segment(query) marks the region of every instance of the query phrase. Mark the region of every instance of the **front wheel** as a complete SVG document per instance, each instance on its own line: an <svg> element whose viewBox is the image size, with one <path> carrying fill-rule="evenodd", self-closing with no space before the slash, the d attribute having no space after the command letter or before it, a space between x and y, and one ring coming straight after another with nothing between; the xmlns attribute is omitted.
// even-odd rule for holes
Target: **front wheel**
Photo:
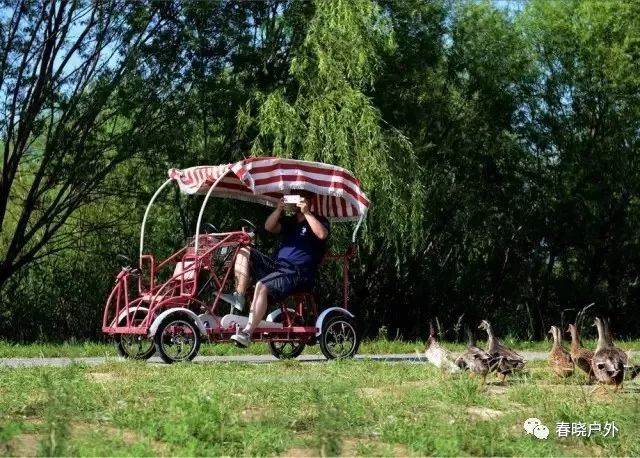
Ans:
<svg viewBox="0 0 640 458"><path fill-rule="evenodd" d="M118 334L115 338L116 349L119 355L125 358L140 360L147 360L155 353L156 349L153 341L146 336L137 334Z"/></svg>
<svg viewBox="0 0 640 458"><path fill-rule="evenodd" d="M153 340L144 335L138 334L117 334L115 337L115 343L118 354L123 357L128 359L145 360L149 359L156 351ZM146 317L148 312L143 309L131 312L131 325L136 327L140 325ZM126 316L120 321L120 325L126 324Z"/></svg>
<svg viewBox="0 0 640 458"><path fill-rule="evenodd" d="M169 364L176 362L189 361L193 360L199 351L201 340L198 327L192 318L183 314L174 314L165 318L160 324L154 336L155 347L163 361Z"/></svg>
<svg viewBox="0 0 640 458"><path fill-rule="evenodd" d="M324 356L328 359L339 359L352 358L357 352L360 342L355 323L353 319L346 315L342 314L336 314L331 316L323 323L320 338L320 348Z"/></svg>

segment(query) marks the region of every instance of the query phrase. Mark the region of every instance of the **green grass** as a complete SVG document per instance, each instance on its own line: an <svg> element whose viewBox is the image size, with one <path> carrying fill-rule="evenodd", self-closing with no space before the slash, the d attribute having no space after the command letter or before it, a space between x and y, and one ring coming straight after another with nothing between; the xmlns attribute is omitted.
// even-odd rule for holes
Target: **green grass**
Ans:
<svg viewBox="0 0 640 458"><path fill-rule="evenodd" d="M505 387L492 382L486 387L470 376L445 376L429 364L344 361L321 363L278 362L262 365L235 363L159 365L128 361L117 361L91 367L76 364L65 368L0 368L0 455L195 455L310 456L325 455L402 456L411 455L600 456L640 455L640 382L627 383L622 393L598 392L591 394L592 386L584 386L582 374L562 381L551 375L544 362L530 363L527 372L507 379ZM601 437L560 439L554 434L557 421L588 423L614 421L619 430L615 438ZM539 418L552 430L548 440L539 440L524 433L523 421L531 416Z"/></svg>
<svg viewBox="0 0 640 458"><path fill-rule="evenodd" d="M114 345L107 343L79 342L70 342L59 344L44 343L22 344L16 344L0 340L0 358L21 357L82 357L117 356ZM360 354L412 353L424 350L424 341L411 341L376 339L374 340L365 340L359 350ZM206 344L201 347L199 355L230 355L253 354L269 354L266 344L260 343L254 343L249 349L243 350L229 344ZM548 351L551 345L550 341L523 341L507 338L503 341L509 346L515 349L534 351ZM626 350L640 351L640 340L633 340L629 341L616 341L617 345ZM466 347L462 344L444 343L445 347L453 351L459 351ZM305 349L305 354L319 354L319 348L315 346L310 346ZM595 348L595 341L587 340L582 344L589 348ZM478 341L479 346L484 346L486 342Z"/></svg>
<svg viewBox="0 0 640 458"><path fill-rule="evenodd" d="M82 357L115 356L117 355L114 345L107 343L93 343L89 342L53 344L49 343L15 344L0 340L0 357ZM358 353L367 354L390 353L413 353L424 349L424 342L375 340L363 342ZM267 354L270 352L264 343L256 342L247 349L240 349L228 343L202 345L199 355L220 355ZM305 350L305 354L320 354L319 346L308 346ZM450 348L462 348L461 345L452 344Z"/></svg>

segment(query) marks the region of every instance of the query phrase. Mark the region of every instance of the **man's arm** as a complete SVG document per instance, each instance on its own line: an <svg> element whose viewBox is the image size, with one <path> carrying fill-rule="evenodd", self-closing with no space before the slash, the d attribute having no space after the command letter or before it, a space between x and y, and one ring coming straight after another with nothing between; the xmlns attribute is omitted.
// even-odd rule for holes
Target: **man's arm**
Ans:
<svg viewBox="0 0 640 458"><path fill-rule="evenodd" d="M274 234L278 234L282 231L282 226L279 221L283 210L283 204L282 200L279 200L277 206L267 219L264 226L266 231Z"/></svg>
<svg viewBox="0 0 640 458"><path fill-rule="evenodd" d="M300 207L301 211L313 232L319 240L324 240L328 237L329 231L327 227L312 214L309 210L309 204L306 199L303 198L297 206Z"/></svg>

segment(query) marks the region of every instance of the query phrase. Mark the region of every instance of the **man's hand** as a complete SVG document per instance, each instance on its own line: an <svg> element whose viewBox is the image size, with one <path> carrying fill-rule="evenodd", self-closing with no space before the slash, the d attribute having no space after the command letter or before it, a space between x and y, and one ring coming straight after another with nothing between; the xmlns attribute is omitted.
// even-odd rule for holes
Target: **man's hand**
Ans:
<svg viewBox="0 0 640 458"><path fill-rule="evenodd" d="M300 210L303 215L307 215L309 212L309 203L306 198L302 197L301 196L300 202L296 205Z"/></svg>
<svg viewBox="0 0 640 458"><path fill-rule="evenodd" d="M265 230L271 233L277 234L281 232L281 225L279 219L284 209L284 205L283 199L280 199L277 204L276 208L274 210L267 219L265 223Z"/></svg>
<svg viewBox="0 0 640 458"><path fill-rule="evenodd" d="M306 220L315 236L321 240L325 240L329 234L328 228L323 225L309 210L309 205L307 201L305 201L297 205L301 210L301 212Z"/></svg>

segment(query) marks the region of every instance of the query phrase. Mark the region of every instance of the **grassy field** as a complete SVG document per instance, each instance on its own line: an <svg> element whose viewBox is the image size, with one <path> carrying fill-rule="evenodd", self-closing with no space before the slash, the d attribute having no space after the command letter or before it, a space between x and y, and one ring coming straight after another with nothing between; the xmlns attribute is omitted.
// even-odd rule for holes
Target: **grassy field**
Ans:
<svg viewBox="0 0 640 458"><path fill-rule="evenodd" d="M59 344L41 343L27 344L15 344L0 340L0 358L23 357L80 357L117 356L115 348L112 344L104 343L80 342L71 342ZM410 341L378 339L374 340L365 340L360 347L359 354L367 354L411 353L424 350L425 343L421 341ZM248 349L244 350L228 344L207 344L202 346L199 355L230 355L253 354L269 354L266 344L255 343ZM509 346L515 349L537 351L548 351L551 346L550 341L524 341L507 338L502 340ZM617 345L626 350L640 351L640 340L632 340L628 341L616 341ZM446 343L442 345L453 351L459 351L465 348L464 344ZM319 346L310 346L305 349L305 354L320 354ZM583 345L589 348L595 348L595 341L589 340L583 340ZM485 342L479 340L478 345L484 347Z"/></svg>
<svg viewBox="0 0 640 458"><path fill-rule="evenodd" d="M544 362L529 363L527 370L500 385L492 378L486 387L470 376L447 376L425 363L389 363L366 361L344 361L321 363L280 362L258 365L239 363L161 365L127 361L116 361L97 366L74 365L64 368L0 368L0 455L240 455L279 456L357 455L361 456L454 455L549 456L640 455L640 382L632 381L618 394L584 385L582 374L563 380L551 375ZM604 423L613 420L619 429L615 437L602 436L558 438L555 433L556 422ZM545 441L526 434L522 424L528 417L538 417L552 432Z"/></svg>

